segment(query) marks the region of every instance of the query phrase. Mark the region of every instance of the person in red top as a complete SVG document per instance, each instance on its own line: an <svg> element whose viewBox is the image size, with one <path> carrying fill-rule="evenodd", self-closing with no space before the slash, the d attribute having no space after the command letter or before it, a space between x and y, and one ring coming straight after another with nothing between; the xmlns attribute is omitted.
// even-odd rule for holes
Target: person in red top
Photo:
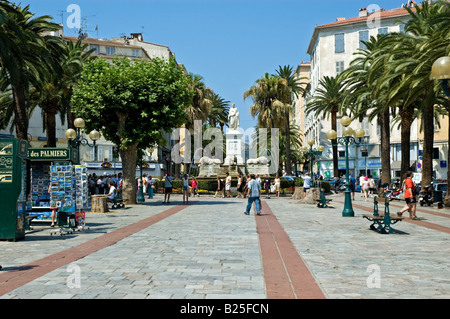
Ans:
<svg viewBox="0 0 450 319"><path fill-rule="evenodd" d="M413 174L412 171L407 171L406 176L406 178L404 182L404 195L406 203L405 207L399 212L397 213L401 218L402 214L406 211L409 211L410 217L412 219L418 220L416 219L418 219L416 215L416 203L417 203L415 195L415 185L412 179Z"/></svg>
<svg viewBox="0 0 450 319"><path fill-rule="evenodd" d="M197 192L197 197L199 197L198 190L198 182L195 177L194 177L192 181L191 182L191 196L193 196L194 197Z"/></svg>

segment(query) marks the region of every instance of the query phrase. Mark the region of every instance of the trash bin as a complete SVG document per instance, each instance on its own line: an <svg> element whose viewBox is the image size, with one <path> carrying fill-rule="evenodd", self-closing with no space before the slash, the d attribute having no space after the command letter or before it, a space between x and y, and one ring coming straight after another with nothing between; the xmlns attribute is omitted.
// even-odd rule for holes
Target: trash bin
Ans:
<svg viewBox="0 0 450 319"><path fill-rule="evenodd" d="M433 202L443 202L443 191L439 190L434 190L433 193Z"/></svg>

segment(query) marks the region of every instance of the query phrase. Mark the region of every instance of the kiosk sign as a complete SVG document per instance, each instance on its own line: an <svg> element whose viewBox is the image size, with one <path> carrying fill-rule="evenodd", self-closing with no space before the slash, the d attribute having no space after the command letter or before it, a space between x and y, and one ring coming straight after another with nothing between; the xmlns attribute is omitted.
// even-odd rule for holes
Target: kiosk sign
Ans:
<svg viewBox="0 0 450 319"><path fill-rule="evenodd" d="M70 161L71 159L71 152L70 148L32 148L28 149L28 155L31 161Z"/></svg>

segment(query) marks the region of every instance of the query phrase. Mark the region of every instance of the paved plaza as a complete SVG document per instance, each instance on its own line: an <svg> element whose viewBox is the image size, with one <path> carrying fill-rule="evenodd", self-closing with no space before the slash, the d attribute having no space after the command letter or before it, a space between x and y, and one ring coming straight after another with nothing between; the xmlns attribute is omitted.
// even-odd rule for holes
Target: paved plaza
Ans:
<svg viewBox="0 0 450 319"><path fill-rule="evenodd" d="M130 206L103 214L87 213L86 221L89 229L62 236L50 235L51 229L48 225L34 225L34 229L27 232L25 240L16 242L0 241L0 299L243 299L410 299L439 299L450 298L450 210L417 207L419 220L406 219L393 226L398 232L394 234L380 234L369 229L370 222L361 216L373 209L373 203L364 201L358 193L354 202L355 217L342 217L343 194L331 195L333 208L322 208L298 203L288 197L263 199L262 216L244 215L247 200L232 198L214 198L210 195L191 199L189 205L182 205L181 196L173 195L171 204L163 204L161 193L143 204ZM403 207L403 202L391 202L391 214Z"/></svg>

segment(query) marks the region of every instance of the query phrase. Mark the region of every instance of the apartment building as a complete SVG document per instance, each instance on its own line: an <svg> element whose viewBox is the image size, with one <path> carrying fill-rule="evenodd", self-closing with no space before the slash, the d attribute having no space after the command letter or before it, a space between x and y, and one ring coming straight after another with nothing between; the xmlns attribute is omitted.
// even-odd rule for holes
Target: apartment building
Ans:
<svg viewBox="0 0 450 319"><path fill-rule="evenodd" d="M336 76L348 67L353 59L358 48L364 48L363 41L367 41L372 36L394 32L404 32L404 24L410 17L405 7L387 10L373 6L369 8L361 8L355 17L349 18L338 18L333 22L315 27L307 52L311 56L310 75L310 90L308 98L312 98L318 88L320 79L326 76ZM368 174L378 178L381 172L380 129L376 119L369 122L367 117L360 122L356 120L351 123L353 129L362 128L366 131L362 144L349 146L349 166L351 175ZM319 144L325 146L325 150L318 160L318 173L328 177L333 176L332 150L330 141L326 139L326 134L331 128L331 120L315 114L311 114L305 118L304 132L306 141L313 139ZM401 151L400 144L400 128L392 125L391 136L391 176L395 178L400 176ZM420 172L421 151L420 121L415 121L412 126L411 133L411 145L410 149L411 167ZM439 163L436 158L435 172L437 178L446 178L446 167L440 167L447 164L440 162L447 157L445 153L447 147L443 141L442 144L437 143L439 158ZM338 151L339 158L338 162L340 174L345 172L345 146L339 146ZM342 127L338 118L338 136L342 136ZM405 5L413 7L414 1L410 1ZM444 125L440 130L446 129ZM437 134L437 142L439 138Z"/></svg>

